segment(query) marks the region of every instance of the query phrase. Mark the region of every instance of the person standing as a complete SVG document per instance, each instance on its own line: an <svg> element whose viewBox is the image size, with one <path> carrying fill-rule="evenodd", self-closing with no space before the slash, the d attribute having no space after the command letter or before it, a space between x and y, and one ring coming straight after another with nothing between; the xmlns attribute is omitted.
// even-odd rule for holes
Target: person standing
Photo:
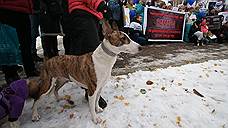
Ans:
<svg viewBox="0 0 228 128"><path fill-rule="evenodd" d="M47 59L49 59L53 57L58 55L58 43L57 36L61 34L60 25L60 18L63 12L61 6L61 0L40 0L40 21L41 35L41 39L42 45L44 52L44 57Z"/></svg>
<svg viewBox="0 0 228 128"><path fill-rule="evenodd" d="M35 76L39 75L35 67L34 60L33 62L31 51L31 29L29 16L33 11L33 5L32 0L0 0L0 22L15 28L18 35L18 39L20 44L20 47L24 69L27 77ZM17 72L18 66L16 65L4 65L6 66L2 66L3 73L5 74L5 79L8 85L9 84L15 80L20 79L20 77Z"/></svg>
<svg viewBox="0 0 228 128"><path fill-rule="evenodd" d="M33 0L33 4L34 2L33 7L33 14L30 15L31 27L31 33L32 41L31 48L32 56L34 61L40 61L44 60L37 55L36 43L36 39L39 35L39 31L40 19L40 0Z"/></svg>
<svg viewBox="0 0 228 128"><path fill-rule="evenodd" d="M99 24L99 20L104 19L102 18L107 17L107 6L104 0L79 0L81 1L73 0L68 0L69 17L70 19L68 25L70 25L69 29L69 33L70 39L68 46L68 54L75 55L82 55L87 53L92 52L97 48L100 43L99 35L98 32ZM100 96L99 102L99 106L103 108L104 108L108 105L107 104L104 99ZM86 90L86 94L85 95L88 99L88 95Z"/></svg>

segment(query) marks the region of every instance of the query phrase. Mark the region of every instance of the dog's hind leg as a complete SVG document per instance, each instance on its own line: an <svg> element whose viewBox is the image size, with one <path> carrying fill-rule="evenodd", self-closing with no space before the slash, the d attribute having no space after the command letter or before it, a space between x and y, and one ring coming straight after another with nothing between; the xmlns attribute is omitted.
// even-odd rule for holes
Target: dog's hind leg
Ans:
<svg viewBox="0 0 228 128"><path fill-rule="evenodd" d="M57 101L64 100L64 97L59 96L59 93L58 92L61 87L65 84L69 82L70 82L70 80L64 77L58 77L56 83L56 85L54 90L54 94L57 100Z"/></svg>

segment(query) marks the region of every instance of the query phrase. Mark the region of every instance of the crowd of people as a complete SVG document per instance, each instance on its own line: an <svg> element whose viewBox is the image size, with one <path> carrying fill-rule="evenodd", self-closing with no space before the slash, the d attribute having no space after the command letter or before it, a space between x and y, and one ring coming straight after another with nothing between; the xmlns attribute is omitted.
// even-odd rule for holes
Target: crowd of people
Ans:
<svg viewBox="0 0 228 128"><path fill-rule="evenodd" d="M147 36L143 34L144 10L145 7L152 6L159 8L175 11L186 12L186 24L188 24L189 29L185 29L185 34L188 40L184 41L193 41L197 45L202 45L216 40L219 42L227 41L228 35L228 22L222 23L223 17L221 19L221 27L217 30L210 30L209 25L208 27L206 16L216 16L221 12L225 11L225 2L220 0L210 5L206 10L207 3L194 1L196 0L176 1L148 0L0 0L0 25L6 25L10 26L16 30L21 53L22 66L14 63L6 64L0 63L0 67L5 77L6 84L9 85L14 81L21 79L21 77L18 73L22 68L27 78L37 76L39 76L39 71L35 64L40 61L46 60L59 55L57 36L63 36L63 44L66 55L82 55L94 51L104 38L102 34L101 25L102 27L102 20L108 20L110 23L115 22L118 26L120 30L126 31L124 24L123 8L129 8L130 23L127 29L130 38L141 45L147 45L149 44ZM36 40L40 35L44 59L37 55ZM99 99L99 106L104 109L107 105L106 101L101 97ZM87 100L88 98L87 90L85 88L85 96ZM4 50L3 44L0 50ZM7 50L4 54L8 54ZM2 90L0 85L0 92Z"/></svg>

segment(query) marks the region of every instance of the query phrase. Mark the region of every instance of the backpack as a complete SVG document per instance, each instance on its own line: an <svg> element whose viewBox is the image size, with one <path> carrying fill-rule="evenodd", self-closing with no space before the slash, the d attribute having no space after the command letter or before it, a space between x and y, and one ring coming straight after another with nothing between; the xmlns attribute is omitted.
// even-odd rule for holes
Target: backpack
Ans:
<svg viewBox="0 0 228 128"><path fill-rule="evenodd" d="M120 20L121 11L121 7L117 1L115 0L109 0L107 4L108 6L108 8L111 14L111 18L114 20L118 20L116 21Z"/></svg>

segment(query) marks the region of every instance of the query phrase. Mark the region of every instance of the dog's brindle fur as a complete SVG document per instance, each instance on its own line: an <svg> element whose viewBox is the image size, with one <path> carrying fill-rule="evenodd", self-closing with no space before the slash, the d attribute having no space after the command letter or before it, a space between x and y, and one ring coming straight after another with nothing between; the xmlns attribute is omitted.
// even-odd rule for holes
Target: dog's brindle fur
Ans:
<svg viewBox="0 0 228 128"><path fill-rule="evenodd" d="M114 54L114 56L109 54L105 52L100 44L94 52L79 56L65 55L54 57L44 63L43 68L40 75L41 81L41 87L37 98L34 103L33 108L33 120L39 120L40 116L38 115L37 110L38 99L43 95L50 94L53 90L57 99L59 100L63 99L58 95L58 90L67 82L72 81L76 83L80 86L88 89L89 99L89 106L93 122L97 123L101 122L101 119L97 117L96 112L103 112L102 108L99 107L98 102L98 98L100 97L100 93L103 87L111 76L111 72L112 68L115 63L117 58L117 54L121 52L132 53L138 53L140 46L129 38L127 34L119 31L117 25L113 24L113 30L110 25L105 21L102 27L105 38L102 43L106 48Z"/></svg>

